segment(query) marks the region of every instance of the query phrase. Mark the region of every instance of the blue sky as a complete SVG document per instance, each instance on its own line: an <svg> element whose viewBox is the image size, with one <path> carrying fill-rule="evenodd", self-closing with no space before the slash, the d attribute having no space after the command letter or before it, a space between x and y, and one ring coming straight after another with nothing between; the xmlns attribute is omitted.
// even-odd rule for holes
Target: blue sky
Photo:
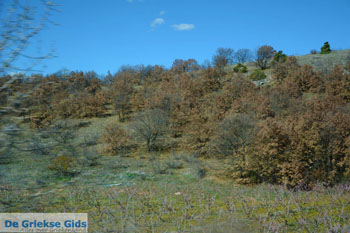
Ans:
<svg viewBox="0 0 350 233"><path fill-rule="evenodd" d="M55 72L63 68L86 71L92 70L105 75L107 71L116 72L121 65L158 64L170 67L173 61L178 58L186 59L193 58L200 63L206 59L210 59L218 47L226 47L235 49L244 48L256 49L260 45L268 44L273 46L276 50L282 50L289 55L297 55L309 53L311 49L319 49L325 41L329 41L332 48L341 49L350 49L350 0L267 0L263 1L255 0L238 1L234 0L101 0L56 0L60 5L61 13L56 14L53 19L60 26L51 26L41 34L40 38L42 49L53 46L58 57L45 62L45 73Z"/></svg>

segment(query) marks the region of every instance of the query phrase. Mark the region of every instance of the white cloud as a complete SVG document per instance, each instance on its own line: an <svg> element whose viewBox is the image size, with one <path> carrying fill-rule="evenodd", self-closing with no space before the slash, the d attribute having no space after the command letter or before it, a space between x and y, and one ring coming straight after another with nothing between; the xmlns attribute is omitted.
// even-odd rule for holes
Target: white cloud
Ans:
<svg viewBox="0 0 350 233"><path fill-rule="evenodd" d="M165 14L167 12L163 11L160 11L160 14L161 16Z"/></svg>
<svg viewBox="0 0 350 233"><path fill-rule="evenodd" d="M132 3L134 1L132 0L127 0L127 2Z"/></svg>
<svg viewBox="0 0 350 233"><path fill-rule="evenodd" d="M175 24L171 26L173 27L173 28L178 31L187 31L192 30L196 27L195 26L194 24Z"/></svg>
<svg viewBox="0 0 350 233"><path fill-rule="evenodd" d="M162 18L157 18L154 20L153 21L150 26L151 26L152 30L153 29L160 25L165 23L165 20Z"/></svg>

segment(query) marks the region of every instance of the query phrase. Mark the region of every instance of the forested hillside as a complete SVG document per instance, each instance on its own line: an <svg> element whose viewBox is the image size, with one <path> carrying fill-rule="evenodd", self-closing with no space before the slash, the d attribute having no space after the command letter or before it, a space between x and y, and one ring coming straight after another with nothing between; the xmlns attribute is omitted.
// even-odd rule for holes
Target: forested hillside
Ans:
<svg viewBox="0 0 350 233"><path fill-rule="evenodd" d="M348 57L339 60L336 54L348 51L309 55L305 58L290 56L274 51L271 46L262 46L255 60L249 59L234 62L229 60L228 50L219 49L211 64L199 65L195 59L175 60L171 69L160 66L126 66L102 79L94 72L59 72L45 76L17 74L0 77L1 146L0 151L1 211L22 211L26 209L33 211L88 211L91 229L99 233L103 229L118 229L122 232L162 232L166 229L197 231L201 223L217 232L226 232L230 224L236 224L238 232L261 230L271 232L275 230L296 231L335 229L348 229L346 223L349 219L348 184L350 173L350 65ZM312 56L327 56L336 62L323 64L323 70L311 63L300 65L298 61L312 60ZM306 202L311 204L309 209L303 209ZM98 221L105 221L102 228ZM130 204L135 212L131 214Z"/></svg>
<svg viewBox="0 0 350 233"><path fill-rule="evenodd" d="M238 70L237 66L247 67L240 63L232 69L219 63L212 67L200 67L195 60L176 60L170 70L160 66L149 66L125 67L101 81L94 72L73 72L67 75L54 74L43 77L39 76L23 77L8 85L2 93L2 108L7 109L9 104L20 113L31 128L40 131L48 127L58 120L75 119L106 118L112 115L118 115L118 120L107 126L98 141L105 148L100 152L112 155L126 154L130 156L135 152L144 148L148 151L182 151L193 153L202 158L218 158L230 163L230 169L225 173L236 182L245 184L266 182L273 184L283 184L289 187L302 186L312 187L315 183L320 182L331 185L341 182L349 176L350 116L350 82L349 65L336 66L329 72L320 72L310 65L299 66L294 56L279 59L275 57L268 66L271 77L267 79L265 85L254 83L254 72L264 74L264 70ZM1 83L7 83L11 76L1 78ZM22 95L21 101L10 101ZM74 156L68 152L65 156Z"/></svg>

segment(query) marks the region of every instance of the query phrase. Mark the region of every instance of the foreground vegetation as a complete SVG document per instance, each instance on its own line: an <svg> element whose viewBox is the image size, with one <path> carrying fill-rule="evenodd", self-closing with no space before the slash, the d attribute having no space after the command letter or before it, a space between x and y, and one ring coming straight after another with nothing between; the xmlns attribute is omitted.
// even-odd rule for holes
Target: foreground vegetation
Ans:
<svg viewBox="0 0 350 233"><path fill-rule="evenodd" d="M248 186L236 185L228 181L217 182L212 175L216 172L208 172L207 178L201 178L198 168L200 161L190 156L176 154L174 160L180 162L182 166L169 166L168 157L159 160L151 157L133 158L119 158L107 156L99 158L99 164L81 172L79 176L68 179L61 176L54 176L43 169L25 180L17 179L18 182L4 186L0 195L1 199L0 212L89 212L89 232L96 232L348 232L350 228L350 189L348 185L340 185L330 188L326 188L321 184L314 187L313 191L289 190L285 187L265 184L254 186ZM31 168L30 160L22 168L29 169L28 175L39 169L35 167ZM13 168L12 175L19 179L21 171ZM46 179L47 184L40 183L41 177L47 175L51 178ZM36 179L36 183L29 185L26 181Z"/></svg>

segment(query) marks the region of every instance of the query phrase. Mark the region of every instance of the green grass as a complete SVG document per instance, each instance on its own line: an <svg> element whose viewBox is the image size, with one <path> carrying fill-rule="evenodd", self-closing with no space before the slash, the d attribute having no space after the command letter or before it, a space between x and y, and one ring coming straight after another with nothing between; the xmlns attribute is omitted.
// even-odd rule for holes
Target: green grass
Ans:
<svg viewBox="0 0 350 233"><path fill-rule="evenodd" d="M49 161L29 160L7 165L12 175L26 180L7 179L7 190L0 192L1 203L0 208L1 212L89 212L89 232L106 232L110 231L127 232L281 232L322 232L334 230L338 232L349 232L350 212L350 186L342 185L331 188L318 187L312 191L290 191L283 187L270 185L240 186L228 181L219 183L209 177L201 179L196 176L194 167L197 162L190 162L180 159L184 164L184 168L178 169L170 169L166 174L159 174L154 172L151 166L150 157L146 155L138 159L131 157L119 158L115 156L101 156L98 166L82 169L80 174L74 177L57 177L42 166ZM49 183L33 189L30 188L33 181L44 174L48 176ZM40 164L42 168L35 173L36 166ZM165 162L164 158L159 158L160 162ZM23 166L27 166L24 171Z"/></svg>

